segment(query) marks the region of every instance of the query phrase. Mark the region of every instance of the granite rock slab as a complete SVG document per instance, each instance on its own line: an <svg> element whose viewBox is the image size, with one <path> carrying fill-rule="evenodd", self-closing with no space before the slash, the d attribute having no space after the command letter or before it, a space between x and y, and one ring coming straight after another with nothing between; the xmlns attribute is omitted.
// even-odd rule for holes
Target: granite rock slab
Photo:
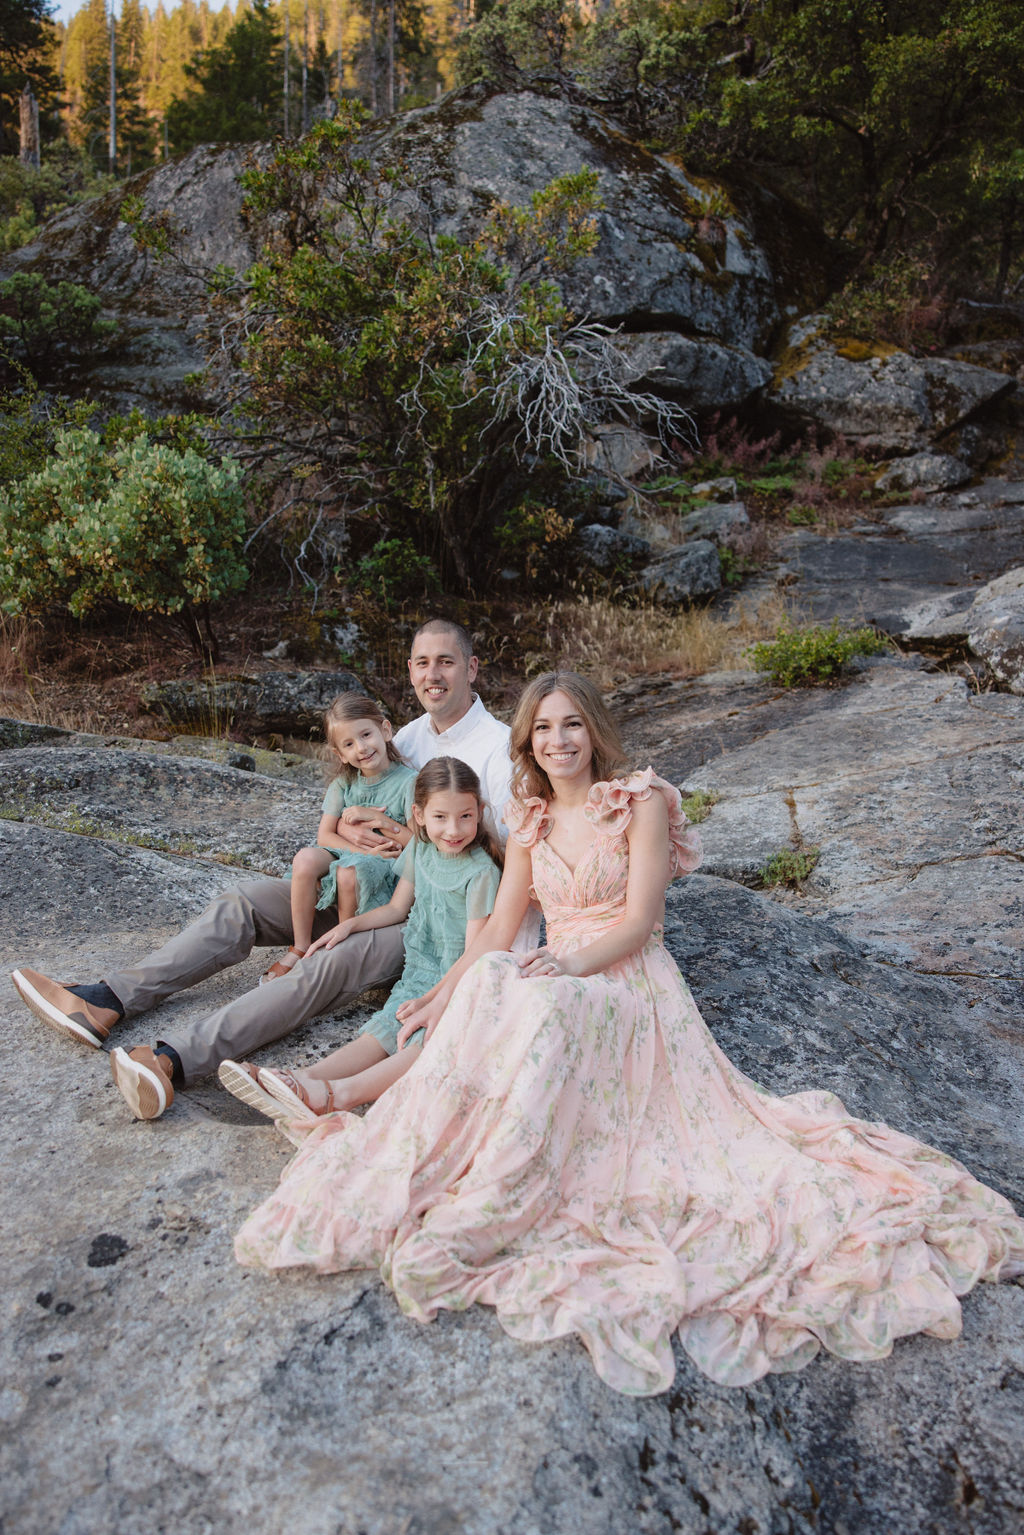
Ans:
<svg viewBox="0 0 1024 1535"><path fill-rule="evenodd" d="M733 1391L710 1384L677 1349L677 1380L665 1395L629 1400L604 1388L575 1340L537 1347L510 1340L483 1307L424 1326L404 1317L375 1275L254 1274L234 1264L230 1238L249 1210L275 1183L289 1150L265 1121L212 1085L182 1094L160 1122L133 1123L110 1081L103 1052L78 1049L39 1025L0 979L0 1056L9 1090L0 1127L6 1240L0 1252L5 1318L0 1344L0 1511L5 1529L43 1535L207 1529L274 1535L300 1521L309 1534L616 1535L746 1535L927 1529L939 1535L1006 1535L1024 1509L1019 1429L1024 1363L1024 1288L984 1286L965 1300L961 1340L904 1339L889 1360L857 1366L820 1356L801 1372ZM1015 1198L1021 1198L1024 1049L1004 1034L1009 1012L972 1008L958 983L871 960L840 929L731 883L698 875L671 888L666 935L720 1044L750 1075L778 1092L819 1085L840 1092L853 1112L887 1119L949 1150ZM83 976L132 959L192 913L227 870L203 866L188 887L195 862L39 827L6 826L5 860L27 893L48 866L53 880L35 903L51 909L45 934L36 930L27 894L4 958ZM145 1041L168 1014L179 1027L253 981L265 961L256 957L121 1028L124 1045ZM356 1027L351 1016L316 1020L263 1056L281 1065L321 1054ZM82 906L74 893L82 871L100 895ZM137 910L136 892L152 889L156 905Z"/></svg>
<svg viewBox="0 0 1024 1535"><path fill-rule="evenodd" d="M761 732L706 759L683 778L685 789L713 791L721 796L702 828L707 870L756 885L769 858L785 848L820 848L818 863L795 900L805 912L824 914L874 954L924 970L1004 983L1024 1001L1024 822L1024 703L1008 693L974 694L962 679L882 659L839 690L804 689L807 704L779 717L766 708Z"/></svg>

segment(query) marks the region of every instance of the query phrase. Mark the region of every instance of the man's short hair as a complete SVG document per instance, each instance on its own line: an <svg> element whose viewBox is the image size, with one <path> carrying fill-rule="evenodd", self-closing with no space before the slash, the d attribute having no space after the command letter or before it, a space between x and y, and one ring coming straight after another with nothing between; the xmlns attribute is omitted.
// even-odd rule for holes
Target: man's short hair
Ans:
<svg viewBox="0 0 1024 1535"><path fill-rule="evenodd" d="M425 634L449 633L453 636L456 646L467 663L474 654L472 640L467 630L455 621L443 618L431 618L418 627L412 639L411 649L415 651L416 641Z"/></svg>

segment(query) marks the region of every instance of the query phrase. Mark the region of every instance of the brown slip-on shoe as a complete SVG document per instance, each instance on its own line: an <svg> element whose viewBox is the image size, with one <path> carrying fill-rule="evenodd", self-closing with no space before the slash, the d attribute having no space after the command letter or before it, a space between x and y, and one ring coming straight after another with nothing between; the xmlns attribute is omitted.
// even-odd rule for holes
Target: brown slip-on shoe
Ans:
<svg viewBox="0 0 1024 1535"><path fill-rule="evenodd" d="M174 1093L171 1081L172 1066L167 1057L158 1055L148 1046L140 1046L129 1052L117 1046L110 1054L111 1074L114 1082L137 1120L151 1120L160 1117L173 1101Z"/></svg>
<svg viewBox="0 0 1024 1535"><path fill-rule="evenodd" d="M42 1021L67 1037L95 1048L100 1047L119 1018L115 1011L95 1007L76 996L62 985L31 969L25 968L12 971L12 980L23 1001Z"/></svg>

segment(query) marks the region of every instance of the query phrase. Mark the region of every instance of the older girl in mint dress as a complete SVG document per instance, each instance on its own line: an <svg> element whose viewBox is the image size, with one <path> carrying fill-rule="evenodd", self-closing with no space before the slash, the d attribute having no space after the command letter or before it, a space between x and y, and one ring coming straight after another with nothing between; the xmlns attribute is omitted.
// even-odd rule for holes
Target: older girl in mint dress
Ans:
<svg viewBox="0 0 1024 1535"><path fill-rule="evenodd" d="M398 1051L399 1009L436 987L486 925L498 890L502 850L487 828L479 781L473 769L458 759L440 756L427 763L416 776L412 815L415 835L395 864L396 888L388 904L341 922L312 946L312 950L337 946L353 933L407 921L404 935L405 961L402 974L386 1005L369 1019L358 1037L307 1070L256 1069L249 1063L222 1062L219 1078L229 1090L277 1120L307 1122L318 1116L373 1101L415 1062L421 1040L415 1037Z"/></svg>
<svg viewBox="0 0 1024 1535"><path fill-rule="evenodd" d="M648 770L615 777L621 756L608 711L585 679L555 672L527 686L512 726L513 787L505 871L491 924L427 1002L403 1010L403 1030L426 1025L430 1036L415 1067L361 1119L339 1113L319 1122L285 1172L278 1190L247 1220L235 1242L240 1262L272 1268L377 1269L406 1313L421 1320L480 1301L493 1306L510 1335L534 1342L576 1333L608 1385L638 1395L666 1390L673 1378L672 1333L710 1378L734 1387L805 1365L822 1346L853 1361L880 1358L905 1334L958 1335L961 1296L977 1282L1024 1273L1024 1224L1004 1198L975 1180L958 1162L885 1125L856 1119L826 1090L774 1098L733 1067L714 1042L661 938L667 880L697 866L700 848L674 788ZM533 889L546 914L549 946L520 957L506 951Z"/></svg>

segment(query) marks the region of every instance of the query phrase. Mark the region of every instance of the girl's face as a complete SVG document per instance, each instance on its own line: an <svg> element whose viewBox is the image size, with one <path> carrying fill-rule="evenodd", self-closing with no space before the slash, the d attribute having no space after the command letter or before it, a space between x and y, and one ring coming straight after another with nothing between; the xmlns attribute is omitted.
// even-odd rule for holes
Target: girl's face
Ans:
<svg viewBox="0 0 1024 1535"><path fill-rule="evenodd" d="M583 716L566 693L559 689L542 699L534 716L531 729L531 749L538 767L546 774L553 788L582 780L588 783L593 780L593 745L591 735Z"/></svg>
<svg viewBox="0 0 1024 1535"><path fill-rule="evenodd" d="M388 766L387 746L392 734L390 723L385 720L382 724L369 718L337 723L331 729L330 742L332 749L344 764L356 770L362 777L375 778L381 775Z"/></svg>
<svg viewBox="0 0 1024 1535"><path fill-rule="evenodd" d="M428 839L444 854L454 855L471 846L477 835L480 817L480 807L474 794L445 790L431 794L422 808L414 804L413 814L418 825L423 828Z"/></svg>

